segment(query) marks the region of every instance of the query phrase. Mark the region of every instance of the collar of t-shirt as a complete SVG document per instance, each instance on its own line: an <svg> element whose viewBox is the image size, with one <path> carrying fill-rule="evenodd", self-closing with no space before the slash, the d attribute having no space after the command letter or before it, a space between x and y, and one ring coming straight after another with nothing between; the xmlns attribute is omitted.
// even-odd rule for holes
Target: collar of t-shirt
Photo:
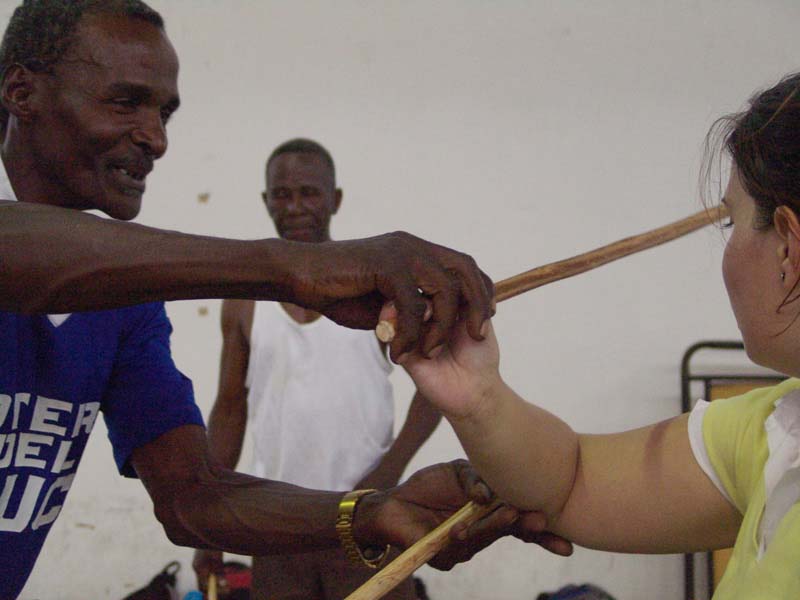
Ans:
<svg viewBox="0 0 800 600"><path fill-rule="evenodd" d="M12 187L2 160L0 160L0 200L18 201L16 195Z"/></svg>
<svg viewBox="0 0 800 600"><path fill-rule="evenodd" d="M5 167L2 160L0 160L0 200L17 201L17 198L7 174ZM50 314L46 316L54 327L58 327L64 323L71 315L69 314Z"/></svg>
<svg viewBox="0 0 800 600"><path fill-rule="evenodd" d="M781 520L792 506L800 499L800 390L793 390L775 402L775 409L764 422L769 452L769 456L764 468L764 481L766 496L766 504L759 527L759 557L763 556L768 543L772 538Z"/></svg>

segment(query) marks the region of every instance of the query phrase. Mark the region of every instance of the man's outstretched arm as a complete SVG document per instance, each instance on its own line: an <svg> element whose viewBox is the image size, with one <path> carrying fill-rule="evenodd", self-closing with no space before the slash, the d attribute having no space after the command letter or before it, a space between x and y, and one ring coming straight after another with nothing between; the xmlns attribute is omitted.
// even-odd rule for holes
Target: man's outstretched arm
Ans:
<svg viewBox="0 0 800 600"><path fill-rule="evenodd" d="M426 354L444 343L460 314L465 313L470 334L479 340L481 327L491 313L492 284L470 257L404 233L395 233L359 240L305 244L276 239L247 241L190 235L95 217L75 210L25 203L0 202L0 311L61 313L112 308L151 301L205 298L245 298L288 301L320 312L338 323L355 328L374 328L383 303L393 301L398 310L398 334L390 346L393 360L416 348ZM426 301L432 306L433 316L425 322Z"/></svg>
<svg viewBox="0 0 800 600"><path fill-rule="evenodd" d="M241 294L272 298L290 295L289 265L298 259L284 241L274 240L251 242L192 235L152 228L132 223L101 218L75 210L37 204L19 202L0 205L0 309L23 313L61 313L114 308L152 301L234 296Z"/></svg>

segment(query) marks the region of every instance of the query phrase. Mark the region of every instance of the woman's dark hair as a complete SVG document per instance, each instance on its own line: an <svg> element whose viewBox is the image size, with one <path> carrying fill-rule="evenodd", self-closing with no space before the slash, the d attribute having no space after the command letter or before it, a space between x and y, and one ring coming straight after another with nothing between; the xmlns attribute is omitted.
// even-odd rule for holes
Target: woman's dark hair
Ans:
<svg viewBox="0 0 800 600"><path fill-rule="evenodd" d="M772 227L775 210L780 206L786 206L800 216L800 73L793 73L786 76L773 86L752 96L745 111L719 118L713 125L706 139L706 157L702 175L707 183L711 183L715 164L721 166L721 151L727 152L731 157L743 187L754 200L756 207L755 227L762 230ZM777 311L800 299L798 278L781 303ZM800 311L787 329L800 318Z"/></svg>
<svg viewBox="0 0 800 600"><path fill-rule="evenodd" d="M47 72L62 58L74 40L75 29L83 16L89 14L107 14L124 16L145 21L163 29L164 23L161 15L140 0L25 0L14 12L5 31L0 48L0 85L4 80L8 68L17 63L35 72ZM0 130L4 130L8 117L8 112L0 105Z"/></svg>
<svg viewBox="0 0 800 600"><path fill-rule="evenodd" d="M757 93L749 100L748 107L741 112L722 117L715 122L706 139L707 148L703 176L707 184L711 182L715 164L719 164L720 150L724 150L730 155L745 189L755 201L757 209L757 227L764 228L772 226L774 210L783 204L800 215L800 73L794 73L786 76L773 87Z"/></svg>

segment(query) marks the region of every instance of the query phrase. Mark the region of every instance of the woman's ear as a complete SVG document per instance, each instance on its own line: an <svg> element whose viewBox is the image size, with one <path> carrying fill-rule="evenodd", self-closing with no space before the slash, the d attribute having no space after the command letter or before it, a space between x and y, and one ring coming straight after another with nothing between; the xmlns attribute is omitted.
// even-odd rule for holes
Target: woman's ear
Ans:
<svg viewBox="0 0 800 600"><path fill-rule="evenodd" d="M781 271L784 275L787 282L795 283L800 276L800 220L795 212L787 206L781 205L775 211L773 215L774 228L780 239L780 243L777 250Z"/></svg>

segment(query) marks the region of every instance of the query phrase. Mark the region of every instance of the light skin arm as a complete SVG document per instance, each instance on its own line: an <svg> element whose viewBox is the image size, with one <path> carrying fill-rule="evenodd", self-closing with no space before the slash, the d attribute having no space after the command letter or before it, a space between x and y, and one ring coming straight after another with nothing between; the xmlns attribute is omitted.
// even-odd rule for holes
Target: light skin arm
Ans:
<svg viewBox="0 0 800 600"><path fill-rule="evenodd" d="M390 346L393 360L414 349L427 354L445 342L462 308L466 305L471 334L478 338L481 325L490 315L493 286L470 257L400 232L359 240L305 244L276 239L247 241L189 235L100 218L74 210L27 202L0 202L0 310L22 313L59 313L113 308L151 301L204 298L244 298L286 301L320 312L341 325L359 328L374 328L383 302L391 299L400 311L397 336ZM428 297L435 315L427 322L423 322Z"/></svg>
<svg viewBox="0 0 800 600"><path fill-rule="evenodd" d="M410 461L424 442L428 440L441 420L441 413L425 400L420 393L416 392L409 407L405 422L398 435L375 469L366 475L355 487L363 489L385 489L397 484Z"/></svg>
<svg viewBox="0 0 800 600"><path fill-rule="evenodd" d="M621 552L686 552L733 545L742 516L727 501L697 465L689 445L686 415L634 431L610 435L579 435L556 416L522 399L500 379L496 341L490 327L486 343L471 343L463 330L457 332L448 350L432 360L413 358L404 364L425 396L441 409L454 428L472 463L500 497L523 509L539 509L547 515L550 530L586 547Z"/></svg>

